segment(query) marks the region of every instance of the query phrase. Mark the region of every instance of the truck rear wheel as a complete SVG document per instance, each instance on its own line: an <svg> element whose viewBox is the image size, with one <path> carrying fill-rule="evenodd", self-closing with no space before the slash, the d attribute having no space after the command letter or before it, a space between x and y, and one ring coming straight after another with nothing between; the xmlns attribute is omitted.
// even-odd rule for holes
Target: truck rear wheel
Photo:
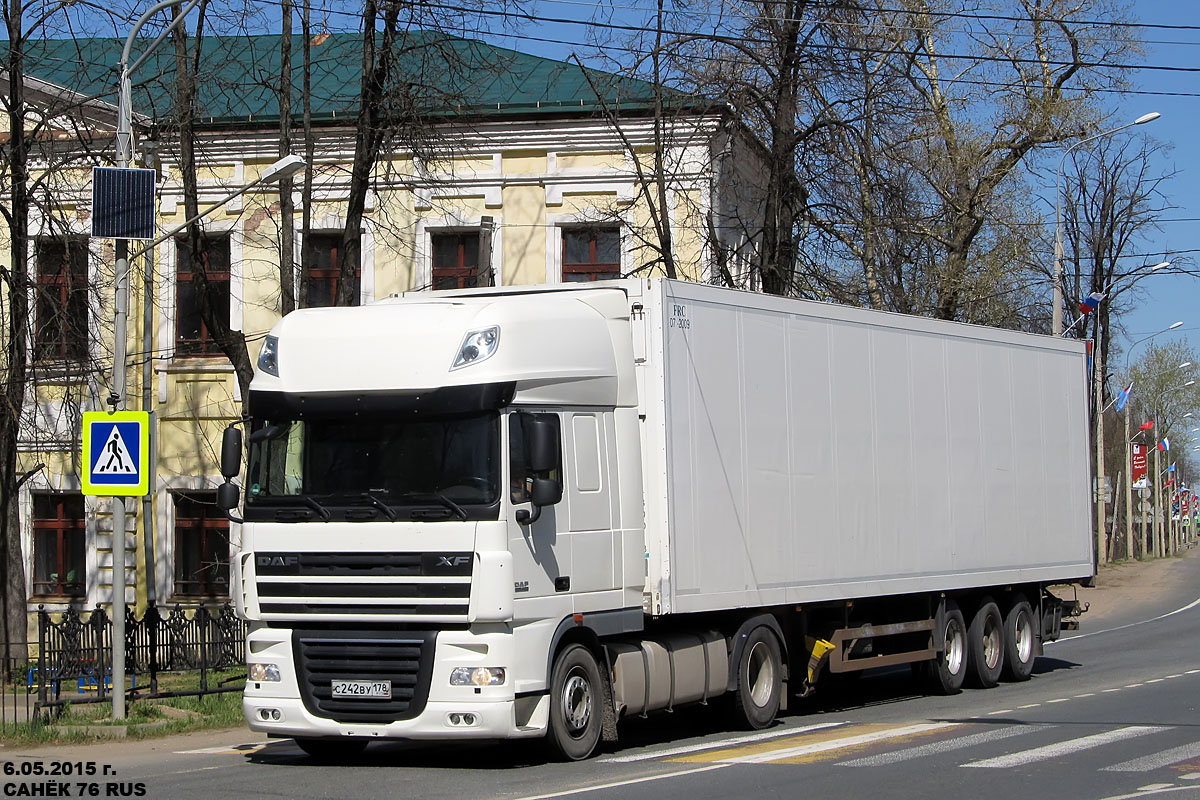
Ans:
<svg viewBox="0 0 1200 800"><path fill-rule="evenodd" d="M1003 636L1004 640L1004 661L1003 678L1012 681L1025 681L1031 677L1036 656L1035 638L1037 634L1032 607L1021 593L1013 596L1013 603L1004 620Z"/></svg>
<svg viewBox="0 0 1200 800"><path fill-rule="evenodd" d="M974 683L983 688L992 688L998 684L1004 665L1005 648L1004 643L1004 624L998 606L989 598L984 598L974 616L968 630L970 672Z"/></svg>
<svg viewBox="0 0 1200 800"><path fill-rule="evenodd" d="M781 703L783 670L780 646L774 634L764 625L752 630L747 637L737 667L737 687L734 693L733 708L736 721L744 727L754 730L763 729L771 724L778 713Z"/></svg>
<svg viewBox="0 0 1200 800"><path fill-rule="evenodd" d="M601 735L603 719L601 678L595 657L581 644L569 644L558 654L551 676L551 702L548 740L554 753L565 760L574 761L585 759L592 755Z"/></svg>
<svg viewBox="0 0 1200 800"><path fill-rule="evenodd" d="M310 757L321 761L334 762L359 755L366 748L367 740L343 737L335 739L305 738L295 738L296 744Z"/></svg>
<svg viewBox="0 0 1200 800"><path fill-rule="evenodd" d="M926 674L934 690L941 694L950 695L960 693L967 671L967 631L964 618L956 603L948 598L945 602L944 622L941 631L943 650L941 654L932 661L926 662Z"/></svg>

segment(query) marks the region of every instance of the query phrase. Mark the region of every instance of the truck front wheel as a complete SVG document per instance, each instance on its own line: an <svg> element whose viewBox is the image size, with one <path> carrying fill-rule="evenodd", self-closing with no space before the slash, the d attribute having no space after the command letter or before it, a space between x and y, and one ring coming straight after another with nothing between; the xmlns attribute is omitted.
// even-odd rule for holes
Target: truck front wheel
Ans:
<svg viewBox="0 0 1200 800"><path fill-rule="evenodd" d="M737 687L734 693L734 709L736 720L745 727L754 730L763 729L773 722L780 708L782 691L782 662L780 646L774 634L766 626L760 626L751 631L748 635L737 666Z"/></svg>
<svg viewBox="0 0 1200 800"><path fill-rule="evenodd" d="M548 739L554 753L565 760L575 761L587 758L592 754L600 738L603 719L601 678L595 658L587 648L579 644L571 644L564 648L556 659L551 678L551 706Z"/></svg>

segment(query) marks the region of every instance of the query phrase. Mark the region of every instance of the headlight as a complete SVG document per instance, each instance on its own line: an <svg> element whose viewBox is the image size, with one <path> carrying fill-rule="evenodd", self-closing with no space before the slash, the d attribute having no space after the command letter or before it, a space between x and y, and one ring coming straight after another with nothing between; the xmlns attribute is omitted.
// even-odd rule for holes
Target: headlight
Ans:
<svg viewBox="0 0 1200 800"><path fill-rule="evenodd" d="M451 368L451 371L489 359L496 352L500 335L500 326L493 326L485 329L471 331L466 334Z"/></svg>
<svg viewBox="0 0 1200 800"><path fill-rule="evenodd" d="M505 667L458 667L453 669L450 678L450 684L456 686L489 686L502 685L505 680Z"/></svg>
<svg viewBox="0 0 1200 800"><path fill-rule="evenodd" d="M279 376L278 355L278 340L276 336L271 335L267 335L265 339L257 361L257 365L260 370L266 373L277 377Z"/></svg>
<svg viewBox="0 0 1200 800"><path fill-rule="evenodd" d="M276 664L266 663L250 663L248 666L248 679L253 682L280 682L280 670Z"/></svg>

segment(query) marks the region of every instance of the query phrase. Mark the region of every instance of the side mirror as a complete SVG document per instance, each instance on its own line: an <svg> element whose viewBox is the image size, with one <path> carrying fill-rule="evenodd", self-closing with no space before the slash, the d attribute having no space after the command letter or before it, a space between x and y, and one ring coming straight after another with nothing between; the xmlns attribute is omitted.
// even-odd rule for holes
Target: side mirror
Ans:
<svg viewBox="0 0 1200 800"><path fill-rule="evenodd" d="M533 506L538 507L554 505L561 501L563 493L563 488L560 481L546 478L534 478L530 494L530 499Z"/></svg>
<svg viewBox="0 0 1200 800"><path fill-rule="evenodd" d="M535 472L545 472L558 469L560 465L560 445L554 416L547 414L533 415L526 433L529 438L528 444L530 460L530 468Z"/></svg>
<svg viewBox="0 0 1200 800"><path fill-rule="evenodd" d="M240 429L230 426L225 429L222 442L221 463L221 473L227 481L237 477L241 470L242 450L242 434Z"/></svg>
<svg viewBox="0 0 1200 800"><path fill-rule="evenodd" d="M563 489L561 482L556 480L545 478L534 478L530 493L530 501L533 508L532 512L525 509L518 509L516 513L516 519L519 524L526 525L534 524L540 517L541 511L544 506L555 505L562 499Z"/></svg>
<svg viewBox="0 0 1200 800"><path fill-rule="evenodd" d="M240 497L240 492L238 487L234 484L227 482L221 484L217 489L217 495L216 500L218 508L227 512L231 511L237 507Z"/></svg>

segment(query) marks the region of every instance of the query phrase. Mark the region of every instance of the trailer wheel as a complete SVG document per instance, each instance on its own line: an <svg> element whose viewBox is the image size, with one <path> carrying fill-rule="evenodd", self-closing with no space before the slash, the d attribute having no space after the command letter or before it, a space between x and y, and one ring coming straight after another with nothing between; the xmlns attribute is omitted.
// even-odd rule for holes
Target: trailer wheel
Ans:
<svg viewBox="0 0 1200 800"><path fill-rule="evenodd" d="M995 602L985 596L974 615L968 631L970 673L974 683L983 688L991 688L997 685L1004 666L1005 643L1003 619Z"/></svg>
<svg viewBox="0 0 1200 800"><path fill-rule="evenodd" d="M603 692L599 670L595 658L587 648L579 644L571 644L564 648L556 659L551 678L551 703L548 740L553 752L564 760L576 761L588 758L594 751L601 735L603 722Z"/></svg>
<svg viewBox="0 0 1200 800"><path fill-rule="evenodd" d="M967 631L964 618L956 603L948 598L945 602L944 624L941 633L944 645L941 655L926 663L926 674L935 691L945 695L957 694L961 689L967 672Z"/></svg>
<svg viewBox="0 0 1200 800"><path fill-rule="evenodd" d="M367 740L346 737L334 739L308 738L301 738L297 737L294 742L310 757L319 761L336 762L359 755L367 746Z"/></svg>
<svg viewBox="0 0 1200 800"><path fill-rule="evenodd" d="M1004 659L1003 678L1012 681L1026 681L1031 677L1036 656L1036 640L1037 632L1031 605L1021 593L1013 596L1013 603L1004 620L1003 634L1004 644Z"/></svg>
<svg viewBox="0 0 1200 800"><path fill-rule="evenodd" d="M737 668L737 687L734 693L733 708L736 721L742 726L752 730L762 729L773 723L781 704L783 667L780 646L774 634L765 625L753 629L748 635Z"/></svg>

